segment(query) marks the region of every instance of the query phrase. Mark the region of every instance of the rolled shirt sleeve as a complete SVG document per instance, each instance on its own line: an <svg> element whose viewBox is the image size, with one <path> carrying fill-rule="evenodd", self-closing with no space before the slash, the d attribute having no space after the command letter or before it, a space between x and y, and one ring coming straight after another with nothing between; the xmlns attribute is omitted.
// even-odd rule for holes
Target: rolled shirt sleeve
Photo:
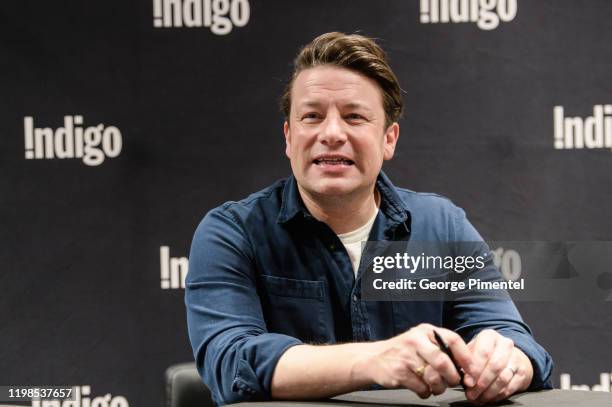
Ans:
<svg viewBox="0 0 612 407"><path fill-rule="evenodd" d="M444 306L452 308L444 314L450 316L446 324L462 336L467 343L483 329L494 329L502 335L513 340L516 347L522 350L532 363L533 369L533 378L528 391L552 388L551 375L552 377L553 363L552 358L544 348L536 342L528 325L523 320L514 303L510 300L486 300L484 301L469 301L447 302ZM457 207L455 235L454 242L473 242L484 240L467 219L463 210ZM492 264L486 270L490 273L500 273ZM497 276L491 276L493 280Z"/></svg>
<svg viewBox="0 0 612 407"><path fill-rule="evenodd" d="M240 223L226 205L208 213L196 230L192 243L189 260L189 270L186 280L185 298L189 336L199 374L212 393L214 402L220 405L244 401L269 399L272 376L277 363L283 353L290 347L302 343L298 339L285 335L267 332L259 297L257 293L253 257L248 237Z"/></svg>

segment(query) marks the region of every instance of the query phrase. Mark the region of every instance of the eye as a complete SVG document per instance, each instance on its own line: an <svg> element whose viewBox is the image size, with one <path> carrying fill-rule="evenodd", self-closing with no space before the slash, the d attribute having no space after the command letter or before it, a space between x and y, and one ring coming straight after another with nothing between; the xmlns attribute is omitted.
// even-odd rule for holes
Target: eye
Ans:
<svg viewBox="0 0 612 407"><path fill-rule="evenodd" d="M312 122L317 120L321 118L317 112L309 112L303 115L302 114L301 121Z"/></svg>
<svg viewBox="0 0 612 407"><path fill-rule="evenodd" d="M345 116L347 120L354 121L365 121L366 119L361 115L357 113L349 113L349 114Z"/></svg>

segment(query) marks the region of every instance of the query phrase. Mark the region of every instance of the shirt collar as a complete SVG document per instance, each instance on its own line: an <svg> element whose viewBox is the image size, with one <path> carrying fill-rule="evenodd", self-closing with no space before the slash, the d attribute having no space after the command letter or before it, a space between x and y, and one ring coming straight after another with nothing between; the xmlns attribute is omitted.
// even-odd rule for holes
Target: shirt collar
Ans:
<svg viewBox="0 0 612 407"><path fill-rule="evenodd" d="M383 171L381 171L377 178L376 185L381 195L381 209L385 214L385 215L396 223L402 223L408 220L410 211L407 205L399 196L395 187Z"/></svg>
<svg viewBox="0 0 612 407"><path fill-rule="evenodd" d="M279 214L277 219L277 223L285 223L291 220L299 214L310 216L304 204L300 195L295 177L292 175L287 178L282 191L282 202Z"/></svg>
<svg viewBox="0 0 612 407"><path fill-rule="evenodd" d="M410 211L405 202L401 200L394 186L382 170L378 176L376 182L376 186L380 193L381 197L380 210L395 224L403 223L408 220ZM311 216L304 204L299 192L295 177L292 175L287 179L283 188L282 197L282 202L279 214L277 218L277 223L285 223L300 215L305 218Z"/></svg>

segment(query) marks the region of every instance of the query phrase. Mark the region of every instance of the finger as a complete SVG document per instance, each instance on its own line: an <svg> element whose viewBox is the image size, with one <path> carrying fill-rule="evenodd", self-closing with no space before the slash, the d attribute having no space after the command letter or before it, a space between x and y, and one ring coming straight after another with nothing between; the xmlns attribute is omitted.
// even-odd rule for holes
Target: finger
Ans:
<svg viewBox="0 0 612 407"><path fill-rule="evenodd" d="M476 380L464 367L464 376L463 385L467 387L472 387L476 384ZM470 354L474 353L475 340L471 340L467 345ZM471 361L468 365L469 366L471 365Z"/></svg>
<svg viewBox="0 0 612 407"><path fill-rule="evenodd" d="M428 365L426 361L413 349L406 351L410 354L409 361L410 359L409 366L409 370L412 375L414 375L427 391L429 392L430 389L428 383L425 381L424 376L425 371L422 368L424 367L426 371ZM422 371L420 374L417 374L420 368Z"/></svg>
<svg viewBox="0 0 612 407"><path fill-rule="evenodd" d="M431 395L431 391L429 386L418 376L412 372L409 372L401 382L402 386L413 391L421 398L427 398Z"/></svg>
<svg viewBox="0 0 612 407"><path fill-rule="evenodd" d="M494 348L482 372L478 378L475 386L468 390L468 398L473 399L477 399L497 378L507 366L513 353L514 344L512 340L504 337L497 333L495 333L496 337Z"/></svg>
<svg viewBox="0 0 612 407"><path fill-rule="evenodd" d="M460 382L460 377L451 360L445 353L441 351L439 347L430 341L428 337L423 337L417 349L419 354L427 363L432 368L448 383L454 386Z"/></svg>
<svg viewBox="0 0 612 407"><path fill-rule="evenodd" d="M512 379L515 374L508 365L507 367L502 370L494 381L490 385L476 400L479 403L486 403L492 400L499 395L501 391L505 389Z"/></svg>
<svg viewBox="0 0 612 407"><path fill-rule="evenodd" d="M419 377L413 373L410 373L403 382L403 386L415 392L419 397L423 399L428 398L431 394L431 390L429 386Z"/></svg>
<svg viewBox="0 0 612 407"><path fill-rule="evenodd" d="M424 372L420 375L415 373L422 367L426 367L427 365L426 361L419 356L413 348L404 348L398 356L402 360L403 364L402 371L399 375L399 385L400 385L413 391L418 394L422 398L428 398L431 394L430 388L423 378Z"/></svg>
<svg viewBox="0 0 612 407"><path fill-rule="evenodd" d="M519 391L523 380L521 376L518 371L512 378L506 387L500 391L496 397L491 401L495 402L504 400Z"/></svg>
<svg viewBox="0 0 612 407"><path fill-rule="evenodd" d="M428 365L425 370L423 378L425 382L429 385L431 391L434 395L438 395L444 393L444 392L448 386L442 377L432 366Z"/></svg>
<svg viewBox="0 0 612 407"><path fill-rule="evenodd" d="M530 362L523 352L519 349L515 347L513 350L513 354L508 365L515 368L515 373L510 382L506 387L500 391L499 395L494 398L494 402L505 399L516 393L527 389L532 379L532 371L530 368Z"/></svg>
<svg viewBox="0 0 612 407"><path fill-rule="evenodd" d="M450 350L456 362L465 372L469 372L472 361L472 352L462 338L456 333L450 330L445 329L436 329ZM433 339L435 342L435 337Z"/></svg>
<svg viewBox="0 0 612 407"><path fill-rule="evenodd" d="M465 383L467 387L472 387L476 385L476 382L479 378L486 365L495 346L496 338L495 332L487 329L480 332L469 344L472 349L472 359L469 371L468 372L473 381L466 379Z"/></svg>

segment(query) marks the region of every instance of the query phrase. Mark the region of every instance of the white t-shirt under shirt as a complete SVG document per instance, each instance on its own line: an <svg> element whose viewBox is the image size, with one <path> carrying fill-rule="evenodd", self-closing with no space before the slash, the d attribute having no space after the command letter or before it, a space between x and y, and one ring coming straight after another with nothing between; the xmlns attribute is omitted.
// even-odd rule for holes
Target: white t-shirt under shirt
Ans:
<svg viewBox="0 0 612 407"><path fill-rule="evenodd" d="M378 213L378 207L367 223L352 231L343 234L339 234L338 236L347 251L352 264L355 275L357 275L359 265L362 253L362 242L367 241L369 235Z"/></svg>

